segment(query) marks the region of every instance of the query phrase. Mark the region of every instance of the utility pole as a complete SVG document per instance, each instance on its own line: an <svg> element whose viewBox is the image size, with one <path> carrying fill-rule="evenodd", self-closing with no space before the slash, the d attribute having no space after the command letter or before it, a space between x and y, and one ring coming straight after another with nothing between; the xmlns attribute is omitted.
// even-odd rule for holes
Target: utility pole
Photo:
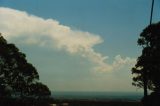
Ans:
<svg viewBox="0 0 160 106"><path fill-rule="evenodd" d="M150 19L150 26L152 23L153 11L154 4L154 0L152 0L151 12Z"/></svg>

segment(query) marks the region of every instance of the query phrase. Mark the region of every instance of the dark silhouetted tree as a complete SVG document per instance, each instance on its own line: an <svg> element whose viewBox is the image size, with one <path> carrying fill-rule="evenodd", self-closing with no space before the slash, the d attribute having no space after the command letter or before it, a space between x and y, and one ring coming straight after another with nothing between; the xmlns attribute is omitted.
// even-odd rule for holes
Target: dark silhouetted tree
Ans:
<svg viewBox="0 0 160 106"><path fill-rule="evenodd" d="M138 45L143 47L142 54L139 58L138 56L137 62L134 68L132 68L132 73L136 75L133 78L133 85L143 88L144 88L144 97L147 97L147 89L148 89L155 92L160 93L160 21L159 23L148 25L150 26L146 27L140 35L140 38L138 40Z"/></svg>
<svg viewBox="0 0 160 106"><path fill-rule="evenodd" d="M38 83L31 84L29 88L30 88L30 95L32 95L36 97L36 98L40 98L47 97L52 94L50 93L52 92L50 92L48 87L45 85L41 83L37 82Z"/></svg>
<svg viewBox="0 0 160 106"><path fill-rule="evenodd" d="M43 93L45 92L49 92L44 96L50 96L51 93L50 93L49 89L43 89L42 89L44 86L47 88L48 87L44 85L38 82L39 78L38 72L37 71L35 67L31 64L27 62L25 54L19 51L19 49L13 44L8 44L6 40L0 35L0 96L14 95L16 96L25 97L33 95L31 96L36 96L42 94L44 97ZM41 89L43 90L40 90L36 91L36 89ZM32 85L35 85L33 89ZM33 91L37 92L39 93L34 93ZM40 84L42 85L37 85ZM9 91L10 89L10 93ZM8 94L9 93L11 94Z"/></svg>

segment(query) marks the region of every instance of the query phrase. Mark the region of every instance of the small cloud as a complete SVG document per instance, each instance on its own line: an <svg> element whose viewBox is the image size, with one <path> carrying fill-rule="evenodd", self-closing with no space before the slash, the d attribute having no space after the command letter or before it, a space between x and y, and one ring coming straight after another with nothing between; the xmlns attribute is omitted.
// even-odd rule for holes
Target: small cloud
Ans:
<svg viewBox="0 0 160 106"><path fill-rule="evenodd" d="M93 47L98 44L102 43L103 39L98 35L78 30L74 30L67 26L61 24L57 21L53 19L44 19L41 17L29 14L26 12L9 8L1 7L0 8L0 31L8 40L13 39L24 38L21 43L38 45L39 46L50 46L57 49L58 50L63 50L71 54L79 55L86 58L87 59L94 64L95 64L95 67L93 67L93 70L104 72L115 70L116 70L127 65L133 64L135 61L135 59L130 59L132 58L127 57L123 59L120 55L116 56L114 61L111 65L107 63L108 56L104 56L100 53L95 51Z"/></svg>
<svg viewBox="0 0 160 106"><path fill-rule="evenodd" d="M115 55L115 60L112 65L114 69L119 69L124 67L125 66L130 66L131 67L135 65L136 61L136 59L134 58L127 57L123 58L119 55L117 55L116 57Z"/></svg>

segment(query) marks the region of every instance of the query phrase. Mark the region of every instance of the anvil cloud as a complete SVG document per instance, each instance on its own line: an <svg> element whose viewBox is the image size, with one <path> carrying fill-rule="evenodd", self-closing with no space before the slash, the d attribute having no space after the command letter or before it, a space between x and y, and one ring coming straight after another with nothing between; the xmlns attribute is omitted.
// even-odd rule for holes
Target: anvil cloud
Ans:
<svg viewBox="0 0 160 106"><path fill-rule="evenodd" d="M104 56L100 53L95 51L94 46L104 42L100 35L97 35L89 32L85 32L80 30L75 30L68 26L60 24L57 20L51 19L46 19L27 13L28 12L13 9L4 7L0 7L0 32L4 35L7 40L16 39L23 39L23 42L19 41L20 43L24 43L30 45L34 44L35 45L45 47L49 46L60 51L64 51L72 55L78 55L82 57L87 59L95 65L91 69L102 72L106 72L119 69L126 66L135 64L135 59L129 58L130 57L123 58L119 55L115 56L115 58L112 64L107 63L108 59L108 56Z"/></svg>

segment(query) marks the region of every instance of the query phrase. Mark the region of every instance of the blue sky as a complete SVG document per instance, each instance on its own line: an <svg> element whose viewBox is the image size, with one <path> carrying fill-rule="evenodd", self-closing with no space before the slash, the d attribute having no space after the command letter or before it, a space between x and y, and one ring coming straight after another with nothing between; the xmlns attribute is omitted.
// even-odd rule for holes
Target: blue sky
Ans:
<svg viewBox="0 0 160 106"><path fill-rule="evenodd" d="M141 48L137 46L137 40L140 33L149 23L151 0L79 0L13 0L0 0L1 12L1 16L0 29L5 38L10 42L15 43L19 47L22 52L26 53L28 59L37 69L40 75L41 81L49 86L50 89L54 91L137 91L137 89L131 85L132 77L130 70L135 64L135 60L141 53ZM154 9L153 22L159 21L160 17L160 0L155 0L155 5Z"/></svg>

